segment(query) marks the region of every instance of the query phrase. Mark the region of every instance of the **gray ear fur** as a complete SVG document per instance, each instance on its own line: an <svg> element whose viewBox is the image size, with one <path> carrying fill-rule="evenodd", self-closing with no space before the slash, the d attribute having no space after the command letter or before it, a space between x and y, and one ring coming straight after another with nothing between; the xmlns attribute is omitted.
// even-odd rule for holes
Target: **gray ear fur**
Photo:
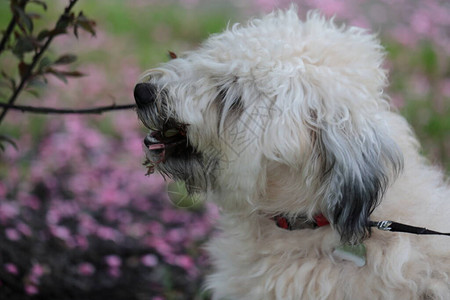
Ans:
<svg viewBox="0 0 450 300"><path fill-rule="evenodd" d="M322 161L322 178L321 178L323 197L321 205L322 211L339 233L343 242L357 243L370 234L370 227L368 227L369 216L378 204L390 182L401 171L403 164L403 158L395 143L385 134L375 127L367 126L362 133L356 134L341 126L324 124L318 133L317 140L318 152Z"/></svg>

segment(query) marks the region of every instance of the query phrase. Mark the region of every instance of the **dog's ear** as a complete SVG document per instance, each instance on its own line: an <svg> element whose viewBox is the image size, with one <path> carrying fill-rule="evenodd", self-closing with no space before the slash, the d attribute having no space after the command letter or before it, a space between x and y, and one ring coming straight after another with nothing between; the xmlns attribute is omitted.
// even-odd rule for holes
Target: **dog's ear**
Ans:
<svg viewBox="0 0 450 300"><path fill-rule="evenodd" d="M331 124L327 123L321 124L319 129L314 134L314 151L317 161L320 161L322 169L320 173L319 186L322 198L320 205L323 212L340 234L343 242L357 243L371 233L368 224L370 215L381 199L387 186L402 168L403 162L402 156L394 141L385 133L386 129L372 123L367 120L355 126L347 122Z"/></svg>

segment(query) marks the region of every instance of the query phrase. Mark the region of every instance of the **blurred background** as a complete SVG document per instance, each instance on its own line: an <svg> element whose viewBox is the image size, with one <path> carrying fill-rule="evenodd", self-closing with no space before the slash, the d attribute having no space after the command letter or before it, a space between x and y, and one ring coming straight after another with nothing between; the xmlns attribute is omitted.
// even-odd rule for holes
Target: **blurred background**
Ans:
<svg viewBox="0 0 450 300"><path fill-rule="evenodd" d="M141 142L146 133L132 109L99 115L32 115L10 110L0 128L0 133L13 137L19 149L9 146L0 155L0 299L209 299L208 293L201 290L202 279L210 270L207 256L201 245L211 236L218 213L213 204L174 202L167 197L165 181L158 175L145 176L144 159ZM222 31L230 23L243 22L250 17L258 16L275 8L288 6L290 1L260 0L239 1L173 0L122 0L94 1L80 0L75 8L96 21L96 37L81 32L78 39L71 35L56 37L48 56L70 52L79 55L74 66L86 76L70 80L66 83L49 75L49 85L41 88L39 97L26 93L21 94L16 104L41 106L82 108L101 105L133 103L132 90L140 73L169 59L168 50L178 53L194 49L210 34ZM336 21L367 28L378 34L387 52L386 68L390 70L390 85L387 92L391 97L393 104L410 122L423 146L423 153L449 175L450 167L450 2L446 0L415 1L411 0L297 0L299 14L304 17L309 9L317 9L327 16L335 16ZM46 1L49 10L35 24L53 24L68 1ZM9 2L2 0L0 4L0 29L5 29L10 19ZM11 60L0 57L0 70L13 69ZM36 11L43 13L42 7L36 6ZM6 102L7 97L1 96L1 102Z"/></svg>

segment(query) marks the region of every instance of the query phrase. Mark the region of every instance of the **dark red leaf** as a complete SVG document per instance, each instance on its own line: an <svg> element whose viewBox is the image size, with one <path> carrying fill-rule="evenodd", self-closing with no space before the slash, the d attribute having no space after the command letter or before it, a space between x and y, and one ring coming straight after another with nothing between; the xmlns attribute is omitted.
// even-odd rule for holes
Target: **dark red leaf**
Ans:
<svg viewBox="0 0 450 300"><path fill-rule="evenodd" d="M168 53L169 53L169 57L172 59L176 59L177 57L177 55L173 52L169 50Z"/></svg>
<svg viewBox="0 0 450 300"><path fill-rule="evenodd" d="M80 12L75 21L75 26L79 26L86 31L90 33L94 36L95 36L95 32L94 28L96 24L95 21L92 20L87 18L83 13L84 12Z"/></svg>
<svg viewBox="0 0 450 300"><path fill-rule="evenodd" d="M78 71L61 71L60 73L66 76L73 77L80 77L85 76L85 74Z"/></svg>
<svg viewBox="0 0 450 300"><path fill-rule="evenodd" d="M40 19L41 17L41 15L37 13L27 13L27 16L32 19Z"/></svg>
<svg viewBox="0 0 450 300"><path fill-rule="evenodd" d="M22 61L21 61L18 66L19 70L20 77L23 78L27 72L29 68L29 65Z"/></svg>
<svg viewBox="0 0 450 300"><path fill-rule="evenodd" d="M48 68L46 71L46 73L49 73L53 75L62 81L67 84L68 80L67 82L66 76L59 71L51 68Z"/></svg>

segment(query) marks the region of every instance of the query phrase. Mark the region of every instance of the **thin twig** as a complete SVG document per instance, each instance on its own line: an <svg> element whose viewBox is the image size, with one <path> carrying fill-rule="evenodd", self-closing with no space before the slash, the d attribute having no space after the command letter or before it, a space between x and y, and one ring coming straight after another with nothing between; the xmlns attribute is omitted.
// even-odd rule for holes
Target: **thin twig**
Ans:
<svg viewBox="0 0 450 300"><path fill-rule="evenodd" d="M0 43L0 55L2 53L10 36L16 24L16 17L13 15L4 34Z"/></svg>
<svg viewBox="0 0 450 300"><path fill-rule="evenodd" d="M25 73L22 77L19 85L16 89L11 97L8 102L11 106L16 100L19 94L20 93L30 77L34 68L40 59L43 54L47 49L55 36L56 35L50 35L47 40L43 47L41 48L39 52L35 54L30 65ZM65 8L64 13L58 20L56 24L61 23L62 18L69 14L69 13L78 0L70 0L69 5ZM8 111L9 107L4 107L3 111L0 116L0 124Z"/></svg>
<svg viewBox="0 0 450 300"><path fill-rule="evenodd" d="M12 14L13 12L11 19L5 32L0 43L0 54L2 53L5 48L8 41L13 31L15 26L17 23L17 17L15 12L13 10ZM29 0L24 0L17 5L23 9Z"/></svg>
<svg viewBox="0 0 450 300"><path fill-rule="evenodd" d="M38 107L30 106L16 105L4 103L0 103L0 107L7 109L17 110L24 112L40 114L101 114L104 112L111 111L132 109L135 108L135 104L118 105L112 104L114 105L86 108L82 109L62 108Z"/></svg>

